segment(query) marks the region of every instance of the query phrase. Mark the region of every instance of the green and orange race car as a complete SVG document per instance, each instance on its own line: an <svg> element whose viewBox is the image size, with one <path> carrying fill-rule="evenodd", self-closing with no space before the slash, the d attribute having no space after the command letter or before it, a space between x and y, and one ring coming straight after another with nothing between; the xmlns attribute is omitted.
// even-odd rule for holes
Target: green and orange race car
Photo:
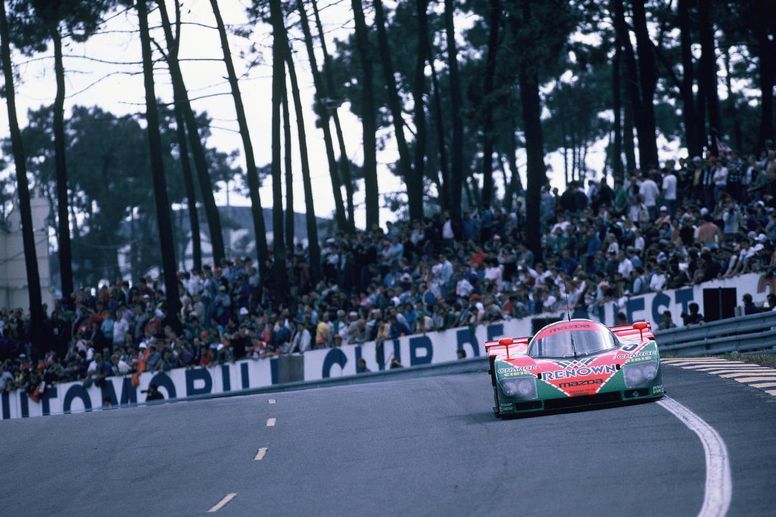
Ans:
<svg viewBox="0 0 776 517"><path fill-rule="evenodd" d="M544 327L531 338L504 338L485 344L488 356L495 403L494 412L499 417L591 405L641 400L658 399L664 395L657 344L648 322L637 322L632 325L609 328L601 323L585 319L573 319L556 322Z"/></svg>

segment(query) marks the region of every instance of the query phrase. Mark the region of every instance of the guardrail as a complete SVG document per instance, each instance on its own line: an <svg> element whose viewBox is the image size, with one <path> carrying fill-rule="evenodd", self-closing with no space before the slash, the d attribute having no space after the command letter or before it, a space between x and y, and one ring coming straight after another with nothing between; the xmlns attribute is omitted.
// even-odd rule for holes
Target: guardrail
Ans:
<svg viewBox="0 0 776 517"><path fill-rule="evenodd" d="M662 355L673 356L694 356L729 353L734 351L741 352L770 351L776 350L776 311L742 316L686 327L654 332Z"/></svg>

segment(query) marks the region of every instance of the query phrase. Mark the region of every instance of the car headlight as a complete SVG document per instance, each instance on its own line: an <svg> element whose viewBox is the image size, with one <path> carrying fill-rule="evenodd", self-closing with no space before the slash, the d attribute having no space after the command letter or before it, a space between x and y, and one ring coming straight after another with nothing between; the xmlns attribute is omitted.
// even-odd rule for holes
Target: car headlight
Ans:
<svg viewBox="0 0 776 517"><path fill-rule="evenodd" d="M627 365L622 368L626 388L633 388L642 387L650 384L657 376L659 369L659 364L655 360L638 364Z"/></svg>
<svg viewBox="0 0 776 517"><path fill-rule="evenodd" d="M524 400L532 400L537 398L537 394L536 379L532 376L525 376L516 378L502 379L499 383L502 391L507 397Z"/></svg>

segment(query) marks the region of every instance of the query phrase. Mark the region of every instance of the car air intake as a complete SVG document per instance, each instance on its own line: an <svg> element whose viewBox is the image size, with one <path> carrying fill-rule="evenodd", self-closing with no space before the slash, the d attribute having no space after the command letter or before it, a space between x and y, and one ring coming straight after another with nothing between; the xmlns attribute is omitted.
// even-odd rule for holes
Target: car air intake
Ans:
<svg viewBox="0 0 776 517"><path fill-rule="evenodd" d="M519 403L515 403L514 406L515 410L520 411L542 409L542 402L538 400L537 401L523 402Z"/></svg>
<svg viewBox="0 0 776 517"><path fill-rule="evenodd" d="M613 392L596 395L591 395L579 396L567 398L546 400L544 403L545 410L562 409L590 405L611 403L621 401L620 392Z"/></svg>

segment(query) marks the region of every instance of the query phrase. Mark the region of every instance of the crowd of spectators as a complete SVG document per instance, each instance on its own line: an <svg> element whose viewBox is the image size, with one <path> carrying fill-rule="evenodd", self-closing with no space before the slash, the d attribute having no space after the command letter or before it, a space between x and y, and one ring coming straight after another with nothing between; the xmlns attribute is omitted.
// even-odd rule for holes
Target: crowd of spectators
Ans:
<svg viewBox="0 0 776 517"><path fill-rule="evenodd" d="M178 273L181 299L180 328L169 324L161 281L144 278L80 290L66 304L58 300L45 317L45 351L31 348L27 318L21 309L0 309L0 391L24 388L34 397L48 383L82 379L100 385L106 377L160 371L289 353L302 353L310 349L393 339L399 336L567 310L578 316L599 316L603 304L614 301L621 308L630 296L676 288L749 272L773 275L776 265L776 156L773 149L760 156L680 159L666 162L661 169L638 170L611 185L604 179L570 183L563 193L545 186L540 200L541 256L535 255L522 240L526 220L524 198L518 197L515 209L508 212L499 205L466 212L458 225L444 212L420 222L387 223L386 228L337 234L322 243L321 280L314 285L306 249L298 244L288 256L289 288L281 297L272 291L272 278L262 279L253 259L224 260L220 265ZM753 306L746 310L774 310L776 297L771 296L764 306ZM697 315L686 315L685 323L699 323Z"/></svg>

